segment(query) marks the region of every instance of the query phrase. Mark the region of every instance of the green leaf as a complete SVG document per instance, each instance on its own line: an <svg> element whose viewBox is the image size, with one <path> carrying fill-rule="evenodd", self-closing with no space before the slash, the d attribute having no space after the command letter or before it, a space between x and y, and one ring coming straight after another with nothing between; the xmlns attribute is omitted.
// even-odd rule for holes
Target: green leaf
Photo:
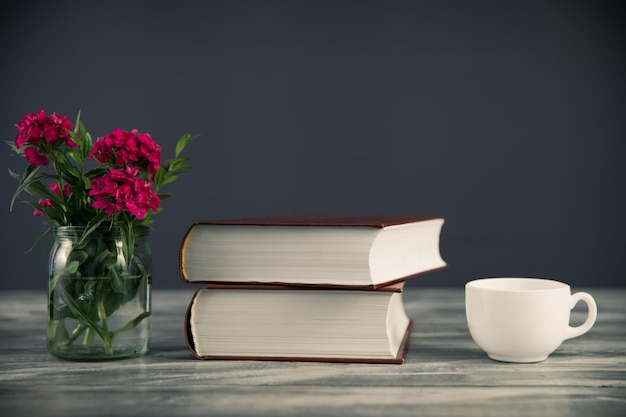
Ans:
<svg viewBox="0 0 626 417"><path fill-rule="evenodd" d="M59 208L55 206L51 207L45 207L36 202L32 201L28 201L26 202L35 209L40 211L51 220L52 223L56 225L65 225L65 215L63 211Z"/></svg>
<svg viewBox="0 0 626 417"><path fill-rule="evenodd" d="M86 128L82 122L80 124L80 130L82 139L82 143L81 152L83 156L84 159L88 158L90 152L91 152L93 143L92 138L90 134L86 129Z"/></svg>
<svg viewBox="0 0 626 417"><path fill-rule="evenodd" d="M93 330L104 340L111 336L107 333L107 334L99 327L95 321L91 319L87 313L78 305L76 301L71 294L67 292L61 284L58 288L60 289L63 299L74 314L83 325Z"/></svg>
<svg viewBox="0 0 626 417"><path fill-rule="evenodd" d="M72 165L62 166L61 173L64 178L68 183L73 184L80 181L80 179L82 175L78 168Z"/></svg>
<svg viewBox="0 0 626 417"><path fill-rule="evenodd" d="M92 302L97 295L100 295L100 289L98 285L99 280L95 279L89 279L84 282L84 287L80 290L75 293L81 293L85 297L85 301Z"/></svg>
<svg viewBox="0 0 626 417"><path fill-rule="evenodd" d="M21 151L17 149L17 146L16 146L14 141L3 141L4 143L8 145L15 154L19 154L20 152Z"/></svg>
<svg viewBox="0 0 626 417"><path fill-rule="evenodd" d="M67 151L70 156L76 163L81 164L83 163L83 159L81 154L80 151L79 151L75 149L70 149Z"/></svg>
<svg viewBox="0 0 626 417"><path fill-rule="evenodd" d="M74 126L74 133L77 134L78 134L79 130L79 126L81 122L80 119L81 113L80 109L77 114L77 117Z"/></svg>
<svg viewBox="0 0 626 417"><path fill-rule="evenodd" d="M38 237L34 243L26 252L27 253L31 252L46 236L51 235L52 229L50 226L43 234Z"/></svg>
<svg viewBox="0 0 626 417"><path fill-rule="evenodd" d="M80 267L80 262L75 260L74 261L70 261L66 264L66 268L65 273L69 275L77 274L76 273L78 270L79 265Z"/></svg>
<svg viewBox="0 0 626 417"><path fill-rule="evenodd" d="M192 167L191 165L187 164L185 165L180 165L178 168L177 166L177 170L184 171L190 170ZM187 160L187 158L184 159Z"/></svg>
<svg viewBox="0 0 626 417"><path fill-rule="evenodd" d="M98 316L102 324L103 331L108 334L109 332L107 323L106 319L108 315L107 314L106 309L104 303L104 297L101 297L99 303L98 301L97 308ZM112 334L111 337L112 339Z"/></svg>
<svg viewBox="0 0 626 417"><path fill-rule="evenodd" d="M176 145L175 152L175 157L179 157L177 156L184 150L187 145L193 138L190 134L184 134L179 140Z"/></svg>
<svg viewBox="0 0 626 417"><path fill-rule="evenodd" d="M88 263L89 267L89 272L88 272L90 276L100 276L108 274L109 269L116 268L117 262L117 256L108 249L101 249L95 256L92 261Z"/></svg>
<svg viewBox="0 0 626 417"><path fill-rule="evenodd" d="M126 271L129 271L131 262L134 256L135 240L134 230L132 220L129 220L125 222L120 222L121 233L122 237L122 249L126 265Z"/></svg>
<svg viewBox="0 0 626 417"><path fill-rule="evenodd" d="M111 268L110 272L111 272L112 277L111 284L112 287L114 292L124 294L126 289L125 290L124 282L122 278L119 273L118 273L116 268Z"/></svg>
<svg viewBox="0 0 626 417"><path fill-rule="evenodd" d="M176 159L172 160L168 167L168 171L173 171L179 168L187 158L178 158L180 159Z"/></svg>
<svg viewBox="0 0 626 417"><path fill-rule="evenodd" d="M22 180L22 175L17 173L13 171L9 168L8 171L9 171L9 175L14 179L18 181L18 182Z"/></svg>
<svg viewBox="0 0 626 417"><path fill-rule="evenodd" d="M85 173L85 174L88 178L93 179L104 175L109 172L107 168L95 168L91 170Z"/></svg>
<svg viewBox="0 0 626 417"><path fill-rule="evenodd" d="M18 180L19 182L18 186L12 198L10 206L10 210L12 210L14 205L15 201L20 194L25 190L29 183L40 180L51 176L43 174L36 175L40 168L33 165L28 165L25 171L22 175L17 174L10 170L9 171L12 177Z"/></svg>
<svg viewBox="0 0 626 417"><path fill-rule="evenodd" d="M61 198L53 191L48 187L44 185L41 181L36 180L31 182L26 185L24 190L30 194L34 196L48 198L56 202L60 202Z"/></svg>
<svg viewBox="0 0 626 417"><path fill-rule="evenodd" d="M179 179L179 176L177 175L171 175L164 179L162 185L168 184L174 182Z"/></svg>
<svg viewBox="0 0 626 417"><path fill-rule="evenodd" d="M157 188L161 185L165 177L165 173L163 169L159 169L155 174L154 178L154 182L155 182Z"/></svg>
<svg viewBox="0 0 626 417"><path fill-rule="evenodd" d="M70 338L64 325L63 319L71 315L64 311L70 308L64 305L63 308L52 315L56 320L52 320L48 326L47 331L47 336L48 340L54 340L53 344L62 344L66 343Z"/></svg>
<svg viewBox="0 0 626 417"><path fill-rule="evenodd" d="M76 250L72 251L68 258L68 260L72 261L76 261L80 263L82 263L86 260L87 260L89 256L87 252L85 251L79 250Z"/></svg>
<svg viewBox="0 0 626 417"><path fill-rule="evenodd" d="M89 236L92 232L100 226L103 222L107 220L109 216L106 213L102 212L93 217L88 223L85 227L83 233L79 239L77 240L77 244L82 244Z"/></svg>
<svg viewBox="0 0 626 417"><path fill-rule="evenodd" d="M142 321L146 318L150 316L152 314L149 312L143 312L125 325L116 330L112 332L113 336L123 332L131 330L134 328Z"/></svg>

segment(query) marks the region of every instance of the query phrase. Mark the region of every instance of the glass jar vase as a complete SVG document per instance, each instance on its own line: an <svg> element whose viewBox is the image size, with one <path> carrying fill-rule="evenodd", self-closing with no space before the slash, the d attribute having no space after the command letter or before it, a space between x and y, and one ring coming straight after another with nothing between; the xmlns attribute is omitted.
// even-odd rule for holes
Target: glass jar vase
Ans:
<svg viewBox="0 0 626 417"><path fill-rule="evenodd" d="M54 242L49 259L49 275L47 345L50 353L56 357L72 360L95 361L128 358L144 355L149 351L150 333L152 263L150 247L147 240L150 230L146 227L132 229L123 233L121 228L98 228L94 230L76 226L53 227Z"/></svg>

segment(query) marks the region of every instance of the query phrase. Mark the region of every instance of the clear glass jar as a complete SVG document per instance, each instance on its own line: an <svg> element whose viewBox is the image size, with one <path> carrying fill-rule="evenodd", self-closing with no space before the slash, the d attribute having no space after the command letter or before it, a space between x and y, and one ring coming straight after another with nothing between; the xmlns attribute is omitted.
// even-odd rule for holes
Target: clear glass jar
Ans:
<svg viewBox="0 0 626 417"><path fill-rule="evenodd" d="M62 359L92 361L118 359L140 356L149 351L150 333L152 263L150 247L147 240L150 231L147 227L137 228L125 234L118 228L109 229L99 228L85 235L85 227L71 226L53 227L54 243L50 253L49 272L47 346L51 354Z"/></svg>

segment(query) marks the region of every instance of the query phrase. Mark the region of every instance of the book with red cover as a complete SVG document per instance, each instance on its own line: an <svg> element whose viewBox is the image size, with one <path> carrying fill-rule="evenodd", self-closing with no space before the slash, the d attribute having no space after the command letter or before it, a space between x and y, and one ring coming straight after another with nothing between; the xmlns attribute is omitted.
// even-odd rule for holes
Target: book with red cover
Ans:
<svg viewBox="0 0 626 417"><path fill-rule="evenodd" d="M441 230L445 220L441 217L318 215L284 215L261 217L205 221L196 222L190 226L181 244L179 257L181 277L185 282L212 283L251 283L285 285L366 288L378 288L448 266L441 256L439 245Z"/></svg>
<svg viewBox="0 0 626 417"><path fill-rule="evenodd" d="M188 306L185 318L185 334L188 347L198 359L348 362L401 364L405 359L413 322L406 314L402 301L403 281L375 290L354 289L350 290L303 288L271 285L231 284L227 285L211 284L200 288L194 295Z"/></svg>

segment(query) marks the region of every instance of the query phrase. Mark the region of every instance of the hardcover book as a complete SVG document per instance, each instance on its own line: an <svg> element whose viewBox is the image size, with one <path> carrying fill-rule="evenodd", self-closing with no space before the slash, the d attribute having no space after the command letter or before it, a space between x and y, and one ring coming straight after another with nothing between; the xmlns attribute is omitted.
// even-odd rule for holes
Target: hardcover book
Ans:
<svg viewBox="0 0 626 417"><path fill-rule="evenodd" d="M404 361L413 324L406 314L402 300L404 281L374 290L355 289L351 290L317 289L267 285L208 285L198 290L193 296L186 313L186 339L189 347L198 359L245 360L270 360L387 363L400 364Z"/></svg>
<svg viewBox="0 0 626 417"><path fill-rule="evenodd" d="M180 268L182 279L188 282L211 283L258 283L288 285L299 285L377 288L447 266L440 253L439 242L444 219L440 217L405 217L314 215L291 215L227 220L202 221L192 224L185 236L180 248Z"/></svg>

